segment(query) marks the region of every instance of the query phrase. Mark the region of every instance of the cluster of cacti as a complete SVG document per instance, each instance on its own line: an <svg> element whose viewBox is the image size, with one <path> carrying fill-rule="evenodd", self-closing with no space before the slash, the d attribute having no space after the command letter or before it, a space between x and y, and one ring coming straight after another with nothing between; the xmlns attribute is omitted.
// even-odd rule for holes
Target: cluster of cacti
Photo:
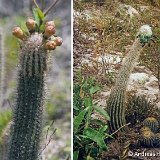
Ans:
<svg viewBox="0 0 160 160"><path fill-rule="evenodd" d="M62 45L62 38L54 36L55 32L55 26L54 21L45 22L44 31L41 33L34 19L28 18L26 22L26 25L28 29L28 34L25 34L20 27L13 28L13 35L19 39L20 39L20 43L19 64L18 79L17 94L16 101L14 109L13 124L11 128L11 138L9 143L8 160L36 160L39 158L40 146L40 140L42 129L42 119L44 102L45 94L45 76L48 63L48 50L54 50L58 46Z"/></svg>
<svg viewBox="0 0 160 160"><path fill-rule="evenodd" d="M157 134L157 132L159 128L159 124L157 120L153 117L149 117L145 119L142 123L143 127L140 129L140 133L141 133L139 138L138 140L138 144L142 147L152 148L153 147L160 147L160 137L158 132Z"/></svg>
<svg viewBox="0 0 160 160"><path fill-rule="evenodd" d="M130 123L134 125L135 124L141 122L147 117L154 114L155 110L156 110L156 106L148 99L143 95L139 96L133 95L135 96L129 96L127 100L128 102L127 101L126 114L126 119L127 123Z"/></svg>
<svg viewBox="0 0 160 160"><path fill-rule="evenodd" d="M151 28L147 25L145 25L141 27L137 36L133 44L130 49L128 54L127 57L126 57L122 67L120 70L116 80L115 85L112 90L108 100L107 107L109 111L110 119L110 128L111 132L113 132L117 130L126 124L125 115L125 108L126 90L128 81L131 73L144 47L144 43L145 45L149 40L151 38L152 34Z"/></svg>

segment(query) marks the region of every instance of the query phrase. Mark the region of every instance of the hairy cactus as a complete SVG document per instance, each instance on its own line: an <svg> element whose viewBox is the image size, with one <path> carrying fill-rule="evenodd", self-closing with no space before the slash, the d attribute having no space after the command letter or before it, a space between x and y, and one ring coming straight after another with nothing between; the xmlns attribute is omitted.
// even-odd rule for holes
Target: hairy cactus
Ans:
<svg viewBox="0 0 160 160"><path fill-rule="evenodd" d="M156 133L157 132L159 128L159 124L157 120L158 119L156 119L153 117L149 117L145 119L142 123L142 125L150 128L152 132Z"/></svg>
<svg viewBox="0 0 160 160"><path fill-rule="evenodd" d="M125 93L129 77L135 65L135 64L139 57L144 47L144 43L145 45L151 37L152 35L152 33L151 28L147 25L145 25L141 27L135 40L132 46L131 47L129 52L117 77L115 85L112 90L110 96L108 100L107 107L109 110L109 114L111 119L110 122L110 130L114 132L115 131L126 124L125 115L125 97L126 97Z"/></svg>
<svg viewBox="0 0 160 160"><path fill-rule="evenodd" d="M21 45L19 60L18 84L17 89L17 96L14 110L13 123L11 130L11 137L9 145L8 160L36 160L39 158L40 140L42 129L42 119L44 102L45 92L45 76L47 68L48 62L48 50L55 50L56 46L61 44L62 42L61 38L57 37L54 37L55 30L55 26L51 25L45 26L44 32L40 33L38 28L36 30L36 22L32 19L27 19L26 24L29 32L29 36L22 31L20 27L15 27L13 30L13 35L20 39L21 42L20 47ZM60 44L56 43L60 40Z"/></svg>

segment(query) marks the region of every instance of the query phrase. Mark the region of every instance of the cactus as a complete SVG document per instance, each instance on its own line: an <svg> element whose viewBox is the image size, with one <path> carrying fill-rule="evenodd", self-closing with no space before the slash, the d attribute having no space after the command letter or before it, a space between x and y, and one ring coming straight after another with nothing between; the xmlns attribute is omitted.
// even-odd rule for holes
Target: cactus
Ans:
<svg viewBox="0 0 160 160"><path fill-rule="evenodd" d="M125 60L116 80L115 85L112 90L107 103L107 107L109 111L110 119L111 117L110 124L109 123L111 132L113 132L120 128L126 124L125 115L125 102L126 97L125 93L126 89L130 74L132 71L135 65L135 64L139 57L143 49L145 44L148 42L152 35L152 33L151 28L147 25L145 25L141 27L135 40L132 46L131 47L129 52Z"/></svg>
<svg viewBox="0 0 160 160"><path fill-rule="evenodd" d="M127 101L128 101L126 109L126 120L128 124L129 122L134 125L134 124L141 122L147 117L151 115L155 115L153 114L158 111L156 111L156 106L147 99L144 95L138 96L137 96L133 95L135 96L130 96Z"/></svg>
<svg viewBox="0 0 160 160"><path fill-rule="evenodd" d="M156 138L155 134L149 129L151 128L149 128L145 126L146 127L142 127L141 130L141 134L138 140L138 142L139 146L147 148L151 148L155 146Z"/></svg>
<svg viewBox="0 0 160 160"><path fill-rule="evenodd" d="M55 26L46 24L44 27L44 32L41 33L36 27L36 22L30 18L26 20L26 25L29 31L29 35L25 34L20 27L15 27L13 30L13 35L20 39L21 42L20 47L21 45L19 60L18 82L17 91L16 103L15 103L13 119L13 124L11 130L11 137L9 145L8 160L35 160L39 159L40 140L42 129L42 120L44 103L45 95L45 77L48 64L48 50L54 50L57 46L62 44L62 39L58 37L54 37L55 31Z"/></svg>
<svg viewBox="0 0 160 160"><path fill-rule="evenodd" d="M157 132L159 128L159 124L157 120L158 119L156 119L153 117L149 117L145 119L142 123L142 125L150 128L152 132L156 133Z"/></svg>

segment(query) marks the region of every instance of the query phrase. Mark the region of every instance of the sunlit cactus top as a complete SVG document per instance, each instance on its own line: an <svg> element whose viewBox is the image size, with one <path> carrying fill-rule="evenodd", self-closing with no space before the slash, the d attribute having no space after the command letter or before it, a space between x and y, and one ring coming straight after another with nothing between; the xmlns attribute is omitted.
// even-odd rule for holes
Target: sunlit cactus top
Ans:
<svg viewBox="0 0 160 160"><path fill-rule="evenodd" d="M143 45L149 41L151 39L152 35L152 30L150 26L148 25L144 25L142 26L141 26L139 30L137 38L138 36L140 40L140 41L142 44Z"/></svg>

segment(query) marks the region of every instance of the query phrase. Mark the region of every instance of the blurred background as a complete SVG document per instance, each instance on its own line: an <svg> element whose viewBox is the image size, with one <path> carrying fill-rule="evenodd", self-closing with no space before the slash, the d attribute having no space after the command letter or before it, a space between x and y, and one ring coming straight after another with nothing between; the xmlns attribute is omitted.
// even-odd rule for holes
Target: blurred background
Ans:
<svg viewBox="0 0 160 160"><path fill-rule="evenodd" d="M43 133L44 137L42 141L42 149L48 143L49 139L46 139L45 136L50 125L53 120L55 122L49 130L49 134L53 133L54 129L56 129L55 133L52 137L50 142L47 146L43 153L43 160L54 160L69 159L70 155L70 143L71 139L70 135L71 131L70 130L71 126L70 121L71 117L70 113L71 109L70 95L71 79L71 0L59 0L55 7L50 11L46 19L50 20L54 20L56 25L57 31L57 35L63 38L63 45L59 47L53 52L52 61L49 71L47 79L47 104L45 108L44 123ZM5 143L3 139L7 131L7 127L12 117L12 107L14 104L14 97L16 88L17 80L17 73L18 47L18 43L17 39L12 36L12 27L17 26L23 27L24 24L27 17L32 17L32 8L35 7L32 0L0 0L0 144L2 147ZM55 0L45 0L45 11ZM36 0L40 7L42 0Z"/></svg>

